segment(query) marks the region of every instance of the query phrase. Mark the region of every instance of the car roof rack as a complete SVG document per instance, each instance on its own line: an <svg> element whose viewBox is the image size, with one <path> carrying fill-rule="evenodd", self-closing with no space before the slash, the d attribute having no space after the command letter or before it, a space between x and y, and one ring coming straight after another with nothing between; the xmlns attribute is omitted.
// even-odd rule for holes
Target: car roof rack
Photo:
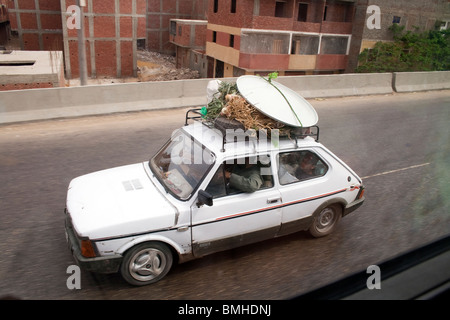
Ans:
<svg viewBox="0 0 450 320"><path fill-rule="evenodd" d="M185 119L185 126L188 125L188 121L191 120L196 120L194 121L201 120L202 120L203 116L200 111L203 108L192 108L194 109L190 109L186 112ZM194 115L189 115L192 113L194 113Z"/></svg>
<svg viewBox="0 0 450 320"><path fill-rule="evenodd" d="M259 131L252 129L246 130L243 128L228 128L235 131L230 135L225 128L221 126L219 127L212 121L205 120L202 113L200 112L202 108L194 108L187 110L185 118L185 127L189 124L189 120L199 121L204 125L211 129L215 128L222 132L222 152L225 152L225 144L231 142L245 141L258 140L261 133L264 134L264 139L271 135L270 129L269 132L265 129L260 129ZM319 140L319 127L315 125L310 127L293 127L289 130L282 130L283 135L279 133L279 139L287 139L294 140L297 147L298 145L298 140L308 137L313 137L317 143Z"/></svg>

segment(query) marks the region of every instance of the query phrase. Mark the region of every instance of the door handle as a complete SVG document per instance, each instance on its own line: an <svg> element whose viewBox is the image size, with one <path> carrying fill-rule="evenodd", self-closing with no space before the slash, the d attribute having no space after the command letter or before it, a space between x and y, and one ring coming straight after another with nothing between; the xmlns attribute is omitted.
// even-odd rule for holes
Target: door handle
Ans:
<svg viewBox="0 0 450 320"><path fill-rule="evenodd" d="M267 199L267 203L269 204L278 203L276 202L281 201L281 198L279 197L275 198L271 198Z"/></svg>

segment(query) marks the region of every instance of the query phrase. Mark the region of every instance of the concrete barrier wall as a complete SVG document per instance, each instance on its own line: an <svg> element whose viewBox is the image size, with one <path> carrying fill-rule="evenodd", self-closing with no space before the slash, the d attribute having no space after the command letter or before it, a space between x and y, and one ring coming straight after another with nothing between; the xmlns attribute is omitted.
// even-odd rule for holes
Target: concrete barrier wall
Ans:
<svg viewBox="0 0 450 320"><path fill-rule="evenodd" d="M297 92L305 98L319 98L360 95L383 94L392 93L392 73L383 73L381 74L356 74L334 75L297 76L295 77L281 77L276 80Z"/></svg>
<svg viewBox="0 0 450 320"><path fill-rule="evenodd" d="M206 105L206 85L212 79L198 79L196 80L186 80L117 84L64 88L37 89L0 92L0 123L8 123L15 122L112 113L134 111L182 107ZM289 87L306 98L316 98L393 93L394 89L399 92L440 89L450 89L450 72L419 72L417 73L403 73L363 74L325 75L280 77L276 80ZM225 81L236 81L236 78L226 78Z"/></svg>
<svg viewBox="0 0 450 320"><path fill-rule="evenodd" d="M409 92L418 91L435 90L450 89L450 71L438 71L434 72L409 72L393 73L393 87L396 92Z"/></svg>
<svg viewBox="0 0 450 320"><path fill-rule="evenodd" d="M11 91L0 92L0 123L46 119L110 113L181 107L197 106L206 103L206 87L209 79L196 79L198 80L133 83L87 86L80 87Z"/></svg>

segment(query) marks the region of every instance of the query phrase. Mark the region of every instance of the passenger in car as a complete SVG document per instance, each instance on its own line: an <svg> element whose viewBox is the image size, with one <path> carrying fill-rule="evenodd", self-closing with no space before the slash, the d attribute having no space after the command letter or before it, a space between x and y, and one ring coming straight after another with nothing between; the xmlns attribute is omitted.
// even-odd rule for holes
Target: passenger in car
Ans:
<svg viewBox="0 0 450 320"><path fill-rule="evenodd" d="M296 178L300 180L307 179L311 177L315 176L315 170L318 159L313 153L307 152L301 160L300 163L299 167L296 169L295 174Z"/></svg>
<svg viewBox="0 0 450 320"><path fill-rule="evenodd" d="M298 166L299 158L299 152L292 152L290 153L280 154L279 163L278 175L280 183L283 185L298 181L298 180L295 176L295 171Z"/></svg>
<svg viewBox="0 0 450 320"><path fill-rule="evenodd" d="M281 185L289 184L289 183L298 181L298 179L288 171L284 165L280 164L280 166L278 172L279 180Z"/></svg>
<svg viewBox="0 0 450 320"><path fill-rule="evenodd" d="M250 163L249 158L245 158L245 164L240 164L234 165L232 171L225 170L225 177L229 182L229 186L243 192L253 192L260 189L264 182L264 181L260 173L260 168L257 164Z"/></svg>

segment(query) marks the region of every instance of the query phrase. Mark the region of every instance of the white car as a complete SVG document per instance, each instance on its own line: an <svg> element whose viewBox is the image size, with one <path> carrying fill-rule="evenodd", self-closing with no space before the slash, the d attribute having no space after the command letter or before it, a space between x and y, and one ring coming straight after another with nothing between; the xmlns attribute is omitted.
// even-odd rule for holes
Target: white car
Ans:
<svg viewBox="0 0 450 320"><path fill-rule="evenodd" d="M364 189L361 178L335 155L318 141L318 127L308 128L313 132L306 134L304 129L297 135L278 139L251 136L245 133L236 137L224 136L220 130L198 121L189 124L186 120L186 125L175 132L167 143L150 161L91 173L71 180L68 190L66 208L66 230L69 246L77 263L87 270L105 273L120 272L125 280L133 285L144 285L158 281L166 275L175 261L179 263L220 251L304 230L308 230L314 237L322 237L331 233L340 219L362 205L364 201Z"/></svg>

